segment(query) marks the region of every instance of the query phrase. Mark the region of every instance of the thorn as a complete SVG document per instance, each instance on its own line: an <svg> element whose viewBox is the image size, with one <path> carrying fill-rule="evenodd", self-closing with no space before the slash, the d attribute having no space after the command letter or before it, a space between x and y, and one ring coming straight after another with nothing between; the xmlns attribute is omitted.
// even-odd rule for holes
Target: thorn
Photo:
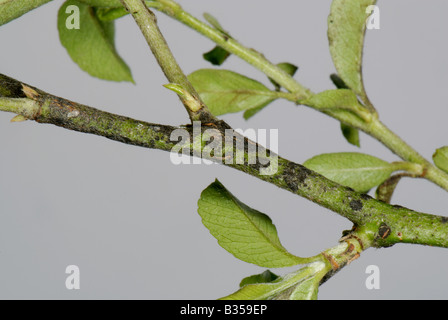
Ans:
<svg viewBox="0 0 448 320"><path fill-rule="evenodd" d="M26 121L28 120L25 116L21 115L17 115L10 120L11 123L20 122Z"/></svg>
<svg viewBox="0 0 448 320"><path fill-rule="evenodd" d="M31 99L35 100L39 97L39 93L30 87L22 83L22 90L26 96L27 97Z"/></svg>
<svg viewBox="0 0 448 320"><path fill-rule="evenodd" d="M166 88L172 91L173 91L179 95L188 109L193 112L198 112L202 107L201 102L184 88L184 87L178 84L172 83L164 85L162 85Z"/></svg>

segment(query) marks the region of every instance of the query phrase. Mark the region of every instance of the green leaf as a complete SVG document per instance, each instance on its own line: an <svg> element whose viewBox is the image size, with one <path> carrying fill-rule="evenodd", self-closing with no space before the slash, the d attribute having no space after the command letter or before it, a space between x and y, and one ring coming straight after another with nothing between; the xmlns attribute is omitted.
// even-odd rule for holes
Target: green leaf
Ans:
<svg viewBox="0 0 448 320"><path fill-rule="evenodd" d="M331 80L336 87L336 88L341 89L349 89L348 87L342 79L336 74L331 74L330 77Z"/></svg>
<svg viewBox="0 0 448 320"><path fill-rule="evenodd" d="M277 64L277 66L291 76L295 76L294 75L298 69L298 67L292 64L287 62L285 62ZM274 86L275 86L276 90L280 90L281 86L276 82L273 79L269 78L269 79Z"/></svg>
<svg viewBox="0 0 448 320"><path fill-rule="evenodd" d="M262 106L255 108L247 110L244 112L243 117L246 120L250 119L252 117L260 111L266 107L266 105L262 105Z"/></svg>
<svg viewBox="0 0 448 320"><path fill-rule="evenodd" d="M359 140L359 130L343 123L341 121L341 128L342 134L347 141L351 144L355 146L360 147L361 146ZM331 74L330 78L334 85L339 89L348 89L347 85L344 82L337 74Z"/></svg>
<svg viewBox="0 0 448 320"><path fill-rule="evenodd" d="M381 159L366 154L346 152L348 153L336 153L322 154L314 157L306 161L303 165L308 168L321 174L329 179L346 186L350 187L359 192L367 192L372 188L381 184L390 176L395 169L395 166Z"/></svg>
<svg viewBox="0 0 448 320"><path fill-rule="evenodd" d="M275 100L278 96L276 92L270 90L265 86L259 82L234 72L228 70L206 69L201 69L190 74L188 78L199 94L201 98L215 116L229 113L233 113L251 109L263 107Z"/></svg>
<svg viewBox="0 0 448 320"><path fill-rule="evenodd" d="M114 21L103 21L99 20L93 8L74 0L68 0L61 7L58 14L58 27L60 40L63 45L74 62L83 70L87 72L92 76L102 79L116 81L133 81L130 69L118 54L115 48L114 39ZM70 25L72 12L66 13L66 8L72 5L79 8L79 29L73 28L71 29L66 26Z"/></svg>
<svg viewBox="0 0 448 320"><path fill-rule="evenodd" d="M127 15L129 14L124 7L112 8L102 7L96 9L96 14L99 19L103 21L112 21Z"/></svg>
<svg viewBox="0 0 448 320"><path fill-rule="evenodd" d="M52 0L0 0L0 26L5 24L13 20L34 9L51 1Z"/></svg>
<svg viewBox="0 0 448 320"><path fill-rule="evenodd" d="M301 102L301 104L307 105L320 110L329 109L340 109L351 110L357 112L363 107L359 105L357 97L352 90L348 89L333 89L321 92L314 95L310 98L306 100Z"/></svg>
<svg viewBox="0 0 448 320"><path fill-rule="evenodd" d="M232 54L220 46L216 46L208 52L203 54L203 58L208 61L214 65L222 65L225 61L225 60ZM206 20L210 25L223 34L226 38L231 38L230 34L224 29L215 17L208 13L204 13L203 15Z"/></svg>
<svg viewBox="0 0 448 320"><path fill-rule="evenodd" d="M215 46L212 50L208 52L203 54L203 58L207 61L208 61L214 65L222 65L225 61L231 54L220 46Z"/></svg>
<svg viewBox="0 0 448 320"><path fill-rule="evenodd" d="M343 123L341 123L341 131L346 140L351 144L360 147L359 132L359 130ZM331 73L330 78L334 85L339 89L348 89L348 88L342 79L336 74L332 74Z"/></svg>
<svg viewBox="0 0 448 320"><path fill-rule="evenodd" d="M114 8L121 7L123 6L120 0L78 0L78 1L93 7L110 7Z"/></svg>
<svg viewBox="0 0 448 320"><path fill-rule="evenodd" d="M435 165L440 169L446 172L448 172L448 146L444 146L444 147L437 149L435 153L433 155L433 160Z"/></svg>
<svg viewBox="0 0 448 320"><path fill-rule="evenodd" d="M362 76L362 60L366 22L370 13L365 13L368 6L376 4L376 0L333 0L328 21L328 35L331 55L337 71L343 82L357 94L365 103L369 102L364 88Z"/></svg>
<svg viewBox="0 0 448 320"><path fill-rule="evenodd" d="M212 235L217 239L219 244L238 259L264 267L273 268L285 267L305 263L310 260L295 256L290 253L282 246L278 237L276 228L268 216L243 204L227 190L220 182L217 180L202 192L198 205L198 212L202 218L202 222L209 230Z"/></svg>
<svg viewBox="0 0 448 320"><path fill-rule="evenodd" d="M359 130L350 126L346 125L343 123L341 123L341 130L343 135L347 141L351 144L355 146L360 147L360 141L359 134Z"/></svg>
<svg viewBox="0 0 448 320"><path fill-rule="evenodd" d="M263 283L267 283L275 281L279 276L273 273L269 270L267 270L263 272L263 273L250 276L245 278L241 281L239 286L242 287L246 285L252 284Z"/></svg>
<svg viewBox="0 0 448 320"><path fill-rule="evenodd" d="M225 30L215 17L208 13L204 13L203 15L207 22L216 29L222 33L226 36L230 38L230 34Z"/></svg>
<svg viewBox="0 0 448 320"><path fill-rule="evenodd" d="M390 177L380 185L378 187L375 192L375 195L377 199L383 201L387 203L390 203L391 199L396 188L399 182L404 176L403 174L397 174Z"/></svg>
<svg viewBox="0 0 448 320"><path fill-rule="evenodd" d="M220 299L223 300L266 300L270 299L279 300L313 300L317 298L318 289L320 281L324 275L328 272L328 269L323 262L316 262L302 268L294 272L278 278L271 282L267 283L247 284L234 293Z"/></svg>

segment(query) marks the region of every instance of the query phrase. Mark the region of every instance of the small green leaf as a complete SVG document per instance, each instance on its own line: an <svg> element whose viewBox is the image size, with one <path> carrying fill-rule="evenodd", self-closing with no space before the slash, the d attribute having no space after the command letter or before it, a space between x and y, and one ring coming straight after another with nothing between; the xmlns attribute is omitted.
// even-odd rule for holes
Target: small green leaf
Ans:
<svg viewBox="0 0 448 320"><path fill-rule="evenodd" d="M336 87L336 88L341 89L349 89L348 87L342 79L336 74L331 74L330 77L331 80Z"/></svg>
<svg viewBox="0 0 448 320"><path fill-rule="evenodd" d="M47 3L52 0L0 0L0 26L9 22L36 8Z"/></svg>
<svg viewBox="0 0 448 320"><path fill-rule="evenodd" d="M298 69L298 67L292 64L287 62L285 62L277 64L277 66L291 76L295 76L294 75ZM280 90L281 86L276 82L273 79L269 78L269 79L274 86L275 86L276 90Z"/></svg>
<svg viewBox="0 0 448 320"><path fill-rule="evenodd" d="M250 276L245 278L241 281L239 286L242 287L246 285L252 284L263 283L267 283L275 281L279 276L273 273L269 270L267 270L263 272L263 273Z"/></svg>
<svg viewBox="0 0 448 320"><path fill-rule="evenodd" d="M303 165L308 168L321 174L329 179L345 186L350 187L359 192L367 192L372 188L381 184L390 176L395 169L395 166L381 159L366 154L346 152L348 153L336 153L322 154L314 157L306 161Z"/></svg>
<svg viewBox="0 0 448 320"><path fill-rule="evenodd" d="M215 17L208 13L204 13L203 15L207 22L216 29L225 35L230 38L230 34L225 30Z"/></svg>
<svg viewBox="0 0 448 320"><path fill-rule="evenodd" d="M96 9L96 14L99 19L103 21L112 21L127 15L129 14L124 7L113 8L103 7Z"/></svg>
<svg viewBox="0 0 448 320"><path fill-rule="evenodd" d="M378 187L375 192L375 195L377 199L383 201L387 203L390 203L393 194L399 182L405 175L401 174L397 174L390 177L380 185Z"/></svg>
<svg viewBox="0 0 448 320"><path fill-rule="evenodd" d="M321 92L314 95L310 98L306 100L301 102L301 104L307 105L320 110L329 109L341 109L357 111L361 109L357 98L353 91L349 89L333 89Z"/></svg>
<svg viewBox="0 0 448 320"><path fill-rule="evenodd" d="M260 111L266 107L266 105L262 105L262 106L255 108L247 110L244 112L243 117L246 120L250 119L252 117Z"/></svg>
<svg viewBox="0 0 448 320"><path fill-rule="evenodd" d="M215 46L212 50L208 52L203 54L203 58L207 61L208 61L214 65L218 65L218 66L222 65L225 61L231 54L220 46Z"/></svg>
<svg viewBox="0 0 448 320"><path fill-rule="evenodd" d="M243 204L226 189L220 182L217 180L202 192L198 205L198 212L202 218L202 222L209 230L212 235L217 239L219 244L238 259L264 267L273 268L285 267L305 263L310 260L298 257L290 253L282 246L278 237L276 228L268 216Z"/></svg>
<svg viewBox="0 0 448 320"><path fill-rule="evenodd" d="M341 123L341 131L346 140L351 144L360 147L359 130L353 127L347 125L343 123ZM332 74L331 73L330 78L334 85L339 89L348 89L348 88L341 78L336 74Z"/></svg>
<svg viewBox="0 0 448 320"><path fill-rule="evenodd" d="M364 88L362 76L362 60L366 23L369 15L366 11L367 7L375 4L377 0L333 0L328 21L328 35L331 55L337 71L343 82L357 94L361 97L362 101L368 103L367 95Z"/></svg>
<svg viewBox="0 0 448 320"><path fill-rule="evenodd" d="M321 278L312 277L303 281L297 285L295 287L289 297L289 300L317 300L318 296L318 293L319 285Z"/></svg>
<svg viewBox="0 0 448 320"><path fill-rule="evenodd" d="M278 96L276 92L270 90L265 86L259 82L234 72L228 70L206 69L201 69L190 74L188 78L199 94L201 98L215 116L229 113L233 113L251 109L263 107L275 100Z"/></svg>
<svg viewBox="0 0 448 320"><path fill-rule="evenodd" d="M120 0L78 0L78 1L93 7L110 7L114 8L121 7L123 6Z"/></svg>
<svg viewBox="0 0 448 320"><path fill-rule="evenodd" d="M133 82L132 76L129 68L116 51L114 41L114 21L103 21L99 20L95 12L94 8L74 0L68 0L61 7L58 14L58 27L60 40L74 62L83 70L95 77L102 79L116 81L128 81ZM67 6L76 6L79 10L79 29L73 27L70 23L72 13L66 12Z"/></svg>
<svg viewBox="0 0 448 320"><path fill-rule="evenodd" d="M247 284L234 293L220 299L223 300L294 300L312 300L317 299L317 296L319 284L323 276L329 271L323 262L316 262L302 268L294 272L267 283Z"/></svg>
<svg viewBox="0 0 448 320"><path fill-rule="evenodd" d="M350 126L346 125L343 123L341 123L341 130L343 135L347 141L351 144L355 146L360 147L360 141L359 134L359 130Z"/></svg>
<svg viewBox="0 0 448 320"><path fill-rule="evenodd" d="M444 146L436 150L436 151L433 155L433 160L435 165L440 169L446 172L448 172L448 146Z"/></svg>

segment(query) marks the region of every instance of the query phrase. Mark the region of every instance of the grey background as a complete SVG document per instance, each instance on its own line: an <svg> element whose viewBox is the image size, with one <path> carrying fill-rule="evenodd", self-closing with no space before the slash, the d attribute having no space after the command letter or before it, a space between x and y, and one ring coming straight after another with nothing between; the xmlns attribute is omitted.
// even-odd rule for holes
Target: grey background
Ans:
<svg viewBox="0 0 448 320"><path fill-rule="evenodd" d="M242 277L265 271L259 267L239 261L220 247L202 224L196 210L200 192L216 178L245 203L271 216L284 246L299 256L313 255L336 244L342 230L351 228L351 224L339 216L304 199L231 169L216 165L172 165L168 153L129 146L97 137L30 122L11 124L12 114L0 113L0 299L215 299L235 291ZM435 149L447 143L447 65L448 48L446 41L448 2L440 0L426 1L380 1L381 29L369 31L366 41L364 72L367 90L383 121L429 159ZM54 1L0 28L0 72L57 95L112 112L152 122L177 125L188 123L188 117L174 94L161 86L167 83L131 17L118 19L116 40L118 51L131 67L136 84L108 82L92 78L75 65L59 42L56 26L56 13L62 1ZM199 18L203 12L211 12L230 33L244 44L262 52L273 62L290 61L300 66L296 79L316 92L333 87L328 77L334 70L329 53L326 35L326 22L331 1L300 0L292 1L184 0L179 3ZM320 288L320 299L448 299L447 250L421 246L397 245L387 249L371 249ZM362 133L360 150L345 142L336 121L312 110L279 100L249 121L243 121L241 113L222 117L235 128L279 129L279 154L298 163L320 153L344 151L361 151L392 161L398 159L377 142ZM202 60L201 54L213 47L212 42L158 12L160 26L185 73L212 66ZM392 202L418 210L443 215L448 205L448 196L439 188L426 181L408 179L399 185ZM222 67L240 72L269 85L264 75L232 56ZM72 264L79 266L81 273L81 289L69 291L65 287L65 267ZM381 290L366 290L366 267L372 264L379 266L381 273ZM272 271L283 274L291 269Z"/></svg>

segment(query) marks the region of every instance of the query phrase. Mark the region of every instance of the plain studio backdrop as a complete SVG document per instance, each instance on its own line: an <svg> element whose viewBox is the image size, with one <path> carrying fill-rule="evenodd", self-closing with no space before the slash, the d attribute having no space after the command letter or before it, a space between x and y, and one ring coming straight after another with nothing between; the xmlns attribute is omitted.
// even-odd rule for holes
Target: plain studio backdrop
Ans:
<svg viewBox="0 0 448 320"><path fill-rule="evenodd" d="M201 191L217 178L244 203L269 215L277 227L283 246L298 256L310 256L336 244L343 230L351 228L351 223L328 210L253 177L220 165L173 165L168 153L126 145L99 137L32 122L10 123L13 114L0 113L0 299L215 299L236 291L241 278L266 270L237 259L220 247L202 224L196 209ZM447 1L379 1L380 29L367 31L363 69L367 91L383 122L429 159L435 149L448 144L448 89ZM161 86L167 82L132 18L128 16L116 21L116 43L118 51L131 68L136 84L110 82L93 78L73 63L59 41L56 25L57 11L63 1L54 1L0 27L0 72L53 94L107 111L155 123L178 125L188 123L187 115L175 94ZM300 0L296 1L182 0L179 4L199 18L206 11L215 16L229 33L246 46L257 49L273 62L291 62L301 67L294 78L315 92L334 88L328 76L335 71L329 52L326 28L331 1ZM447 249L401 244L385 249L369 249L320 288L320 299L448 299ZM222 116L233 128L279 129L279 154L300 163L319 153L350 151L371 154L393 162L398 158L373 139L361 133L361 150L349 144L343 138L337 121L313 110L284 101L276 101L247 122L240 113ZM156 11L160 27L180 65L187 74L201 68L213 68L201 55L215 46L212 42L174 20ZM448 194L425 180L403 179L391 202L420 211L442 215L447 215ZM222 67L239 72L269 85L266 76L232 55ZM65 285L68 265L77 265L80 271L80 290L68 290ZM368 290L365 284L369 265L377 265L380 271L380 290ZM295 269L271 270L280 275Z"/></svg>

